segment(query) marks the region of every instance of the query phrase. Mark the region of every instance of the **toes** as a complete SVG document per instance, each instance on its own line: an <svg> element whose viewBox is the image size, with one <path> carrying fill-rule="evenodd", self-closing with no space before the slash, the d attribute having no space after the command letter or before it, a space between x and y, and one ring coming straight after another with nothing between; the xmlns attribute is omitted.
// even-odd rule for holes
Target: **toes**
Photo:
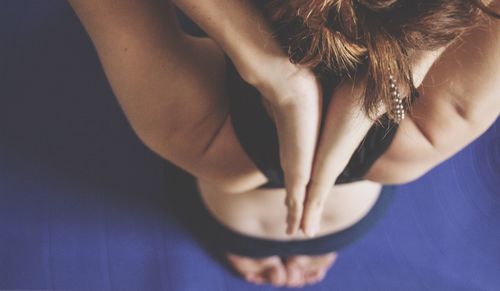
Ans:
<svg viewBox="0 0 500 291"><path fill-rule="evenodd" d="M249 273L244 276L245 280L252 283L260 285L265 283L265 279L260 275L259 274Z"/></svg>
<svg viewBox="0 0 500 291"><path fill-rule="evenodd" d="M300 287L304 286L306 282L305 281L304 275L302 271L298 266L292 265L287 265L287 280L286 285L289 287Z"/></svg>
<svg viewBox="0 0 500 291"><path fill-rule="evenodd" d="M247 275L253 274L257 272L258 270L256 267L254 262L249 258L227 253L226 258L227 258L229 263L233 266L233 268L246 278Z"/></svg>
<svg viewBox="0 0 500 291"><path fill-rule="evenodd" d="M287 258L284 264L278 256L274 256L263 258L253 258L240 256L228 253L227 258L233 267L244 277L246 281L256 284L263 284L268 283L278 287L286 285L288 287L302 287L308 284L314 284L323 280L328 270L336 259L336 254L332 253L319 256L305 256L301 255Z"/></svg>
<svg viewBox="0 0 500 291"><path fill-rule="evenodd" d="M228 261L237 272L247 281L256 284L262 284L266 282L265 278L261 275L263 268L258 259L240 256L235 254L227 253L226 257Z"/></svg>
<svg viewBox="0 0 500 291"><path fill-rule="evenodd" d="M278 287L283 286L286 282L286 272L282 262L278 256L274 256L263 258L257 258L245 257L229 253L227 253L226 257L235 270L241 274L246 281L256 284L263 284L268 283Z"/></svg>
<svg viewBox="0 0 500 291"><path fill-rule="evenodd" d="M280 266L274 266L269 269L268 268L267 275L268 273L269 282L273 285L277 287L279 287L283 286L286 282L286 273L284 268L281 264Z"/></svg>
<svg viewBox="0 0 500 291"><path fill-rule="evenodd" d="M318 283L323 280L326 275L326 271L322 270L315 270L317 271L309 272L306 276L306 282L309 284L314 284Z"/></svg>
<svg viewBox="0 0 500 291"><path fill-rule="evenodd" d="M324 256L326 263L327 261L327 268L329 268L333 265L337 258L337 253L333 252L334 253L329 253L325 255L325 258Z"/></svg>
<svg viewBox="0 0 500 291"><path fill-rule="evenodd" d="M301 270L302 274L302 280L296 280L294 278L290 278L289 282L294 286L300 282L303 284L315 284L323 280L326 274L329 269L333 264L336 258L336 253L330 253L326 254L317 256L299 255L287 258L286 265L290 271L288 276L295 276L293 272L293 268Z"/></svg>

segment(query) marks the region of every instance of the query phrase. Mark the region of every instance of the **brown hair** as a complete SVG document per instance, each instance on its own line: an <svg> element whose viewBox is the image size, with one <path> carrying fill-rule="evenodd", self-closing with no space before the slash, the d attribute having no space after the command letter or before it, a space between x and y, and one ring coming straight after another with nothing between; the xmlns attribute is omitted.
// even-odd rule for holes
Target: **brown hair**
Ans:
<svg viewBox="0 0 500 291"><path fill-rule="evenodd" d="M479 0L271 0L266 10L277 29L277 36L287 48L292 62L312 66L320 76L326 72L333 72L339 75L355 76L361 72L366 78L365 94L362 100L364 110L374 118L379 104L391 105L389 75L393 74L402 92L414 93L409 57L414 50L430 50L447 45L476 23L481 10L495 17L500 16L489 9L487 5Z"/></svg>

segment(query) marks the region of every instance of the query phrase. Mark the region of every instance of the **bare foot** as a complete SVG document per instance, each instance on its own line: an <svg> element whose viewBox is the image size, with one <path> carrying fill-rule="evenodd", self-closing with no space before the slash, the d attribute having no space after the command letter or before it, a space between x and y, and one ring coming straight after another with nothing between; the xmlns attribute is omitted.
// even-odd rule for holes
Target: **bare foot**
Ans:
<svg viewBox="0 0 500 291"><path fill-rule="evenodd" d="M314 256L300 255L288 257L285 262L285 266L287 273L287 280L286 285L289 287L301 287L307 284L314 284L323 280L327 272L334 262L337 256L338 255L333 252L322 255Z"/></svg>
<svg viewBox="0 0 500 291"><path fill-rule="evenodd" d="M229 253L227 253L226 256L230 264L248 281L255 284L261 284L268 283L278 287L283 286L287 281L285 268L279 256L274 256L263 258L253 258L241 256Z"/></svg>

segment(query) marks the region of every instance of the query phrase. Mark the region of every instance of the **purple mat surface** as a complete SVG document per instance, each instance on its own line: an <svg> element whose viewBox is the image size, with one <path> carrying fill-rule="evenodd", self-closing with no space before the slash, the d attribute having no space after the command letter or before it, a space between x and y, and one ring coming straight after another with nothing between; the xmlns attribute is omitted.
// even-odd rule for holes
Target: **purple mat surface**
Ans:
<svg viewBox="0 0 500 291"><path fill-rule="evenodd" d="M0 2L0 289L147 290L194 291L271 290L275 288L253 286L236 277L210 253L191 230L197 230L195 191L192 178L155 156L137 140L119 109L102 71L89 39L65 1L4 0ZM344 250L323 283L302 290L386 291L391 290L500 290L500 121L496 121L486 134L457 155L414 183L401 187L387 215L366 237Z"/></svg>

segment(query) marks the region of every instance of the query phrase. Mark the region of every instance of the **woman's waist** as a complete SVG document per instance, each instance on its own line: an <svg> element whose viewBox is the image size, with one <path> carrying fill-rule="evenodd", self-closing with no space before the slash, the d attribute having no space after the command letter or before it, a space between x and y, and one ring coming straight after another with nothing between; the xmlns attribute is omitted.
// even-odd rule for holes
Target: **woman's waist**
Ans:
<svg viewBox="0 0 500 291"><path fill-rule="evenodd" d="M301 240L309 238L301 233L291 237L285 234L286 222L285 192L284 188L268 189L259 189L239 194L227 194L209 185L198 181L198 186L203 200L212 217L225 227L235 232L249 236L274 240ZM379 195L381 187L379 184L367 181L335 186L326 203L318 236L326 235L346 229L362 219L374 205Z"/></svg>

